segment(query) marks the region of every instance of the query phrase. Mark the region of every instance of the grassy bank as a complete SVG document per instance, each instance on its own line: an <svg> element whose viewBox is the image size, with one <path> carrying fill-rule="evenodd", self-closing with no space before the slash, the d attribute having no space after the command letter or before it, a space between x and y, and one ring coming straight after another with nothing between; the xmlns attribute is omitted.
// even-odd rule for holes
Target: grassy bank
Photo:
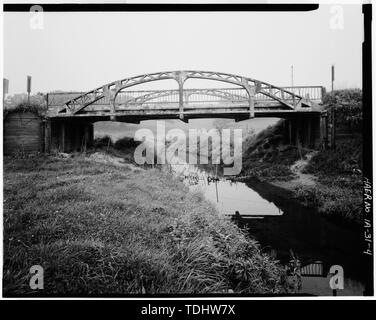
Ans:
<svg viewBox="0 0 376 320"><path fill-rule="evenodd" d="M243 163L241 175L243 177L257 178L264 181L281 180L287 181L292 179L295 177L290 168L295 162L306 155L309 150L303 148L299 148L287 144L283 135L283 119L275 125L269 127L258 134L257 135L248 137L243 143Z"/></svg>
<svg viewBox="0 0 376 320"><path fill-rule="evenodd" d="M274 127L266 130L259 136L251 142L245 154L241 179L254 178L275 184L292 192L294 197L306 205L315 207L324 214L343 218L347 221L352 221L358 223L362 223L362 139L360 135L337 141L336 149L323 150L319 151L308 161L306 157L312 150L304 149L300 150L296 147L283 144L280 139L275 138L278 127ZM304 176L313 177L313 182L307 185L301 178L301 174L292 170L294 163L301 159L308 164L300 171Z"/></svg>
<svg viewBox="0 0 376 320"><path fill-rule="evenodd" d="M362 131L362 91L358 89L350 89L348 90L339 90L328 93L323 98L326 109L330 111L334 110L336 120L335 124L337 133L336 138L336 145L334 149L322 150L313 157L304 171L317 177L317 184L311 187L302 187L295 190L296 196L300 199L311 205L318 207L319 211L337 217L341 217L350 222L362 223L362 172L363 168Z"/></svg>
<svg viewBox="0 0 376 320"><path fill-rule="evenodd" d="M3 295L33 295L37 294L29 288L29 270L32 265L41 265L44 269L44 288L39 294L46 295L88 295L178 293L279 293L284 292L284 273L276 261L261 252L257 243L247 238L245 234L232 223L219 217L213 206L204 200L202 195L190 193L181 182L167 173L155 169L145 170L131 166L122 167L90 161L81 156L70 158L46 157L4 158L4 242Z"/></svg>
<svg viewBox="0 0 376 320"><path fill-rule="evenodd" d="M295 196L310 205L316 206L321 212L335 216L340 216L351 221L362 223L362 177L361 173L362 167L362 138L359 136L337 142L336 150L323 150L313 157L304 171L307 173L315 175L318 183L313 186L295 188Z"/></svg>
<svg viewBox="0 0 376 320"><path fill-rule="evenodd" d="M250 177L277 184L278 186L292 191L295 197L306 205L315 207L324 214L342 218L351 222L362 223L362 217L362 137L361 133L362 123L362 92L358 90L339 90L327 94L323 99L328 110L336 110L336 124L337 136L335 149L319 150L308 161L307 156L313 151L295 146L289 146L283 138L283 124L282 120L274 126L268 128L257 135L248 138L243 145L243 169L241 174L243 179ZM298 174L292 170L294 164L299 160L307 163ZM313 178L310 184L302 183L303 177Z"/></svg>

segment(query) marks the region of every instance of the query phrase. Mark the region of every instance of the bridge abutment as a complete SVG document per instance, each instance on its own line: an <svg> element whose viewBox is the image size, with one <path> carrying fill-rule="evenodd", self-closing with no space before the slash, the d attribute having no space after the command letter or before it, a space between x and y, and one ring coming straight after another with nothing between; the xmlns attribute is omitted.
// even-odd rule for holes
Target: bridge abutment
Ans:
<svg viewBox="0 0 376 320"><path fill-rule="evenodd" d="M65 152L84 151L93 144L94 134L94 127L92 123L80 121L67 121L61 120L57 121L51 120L47 120L45 124L45 152Z"/></svg>
<svg viewBox="0 0 376 320"><path fill-rule="evenodd" d="M320 149L321 147L326 145L327 137L327 122L325 117L321 115L307 118L293 118L285 120L285 132L286 142L292 145L300 146L305 148L316 149Z"/></svg>

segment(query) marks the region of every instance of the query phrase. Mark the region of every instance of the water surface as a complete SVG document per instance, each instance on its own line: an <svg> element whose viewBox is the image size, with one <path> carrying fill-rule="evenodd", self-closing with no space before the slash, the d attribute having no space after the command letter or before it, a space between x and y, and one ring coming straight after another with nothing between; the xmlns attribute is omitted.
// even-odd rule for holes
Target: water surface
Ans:
<svg viewBox="0 0 376 320"><path fill-rule="evenodd" d="M345 290L337 290L337 295L363 295L365 280L363 276L361 239L362 235L361 228L348 225L330 219L313 208L309 208L302 205L295 200L284 190L266 183L251 179L245 182L233 182L221 178L217 180L215 174L209 174L196 167L186 166L180 168L180 173L191 190L198 190L202 191L206 199L212 202L222 215L232 215L234 220L239 226L248 228L250 236L258 241L264 251L272 254L284 264L288 264L291 258L291 251L305 265L319 261L323 267L323 277L303 276L301 293L320 295L332 295L333 292L329 286L329 268L334 265L343 266L345 278ZM239 216L235 219L234 214L238 210Z"/></svg>

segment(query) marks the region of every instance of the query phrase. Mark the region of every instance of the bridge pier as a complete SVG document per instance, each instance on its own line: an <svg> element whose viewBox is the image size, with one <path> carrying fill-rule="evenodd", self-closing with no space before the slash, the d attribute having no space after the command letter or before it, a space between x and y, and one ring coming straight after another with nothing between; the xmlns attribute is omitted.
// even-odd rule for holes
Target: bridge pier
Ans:
<svg viewBox="0 0 376 320"><path fill-rule="evenodd" d="M51 120L47 120L45 124L45 152L57 151L58 152L63 152L86 151L86 148L92 145L93 141L94 133L94 127L92 123L80 121L73 121L61 120L55 121Z"/></svg>

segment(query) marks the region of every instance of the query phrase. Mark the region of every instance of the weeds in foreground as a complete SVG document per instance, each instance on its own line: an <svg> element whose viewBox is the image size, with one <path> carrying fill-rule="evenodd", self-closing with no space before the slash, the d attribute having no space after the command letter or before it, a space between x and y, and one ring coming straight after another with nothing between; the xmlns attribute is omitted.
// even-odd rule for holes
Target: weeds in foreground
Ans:
<svg viewBox="0 0 376 320"><path fill-rule="evenodd" d="M229 221L219 217L214 208L203 199L202 195L189 193L184 185L167 173L157 170L134 171L105 164L92 163L79 156L72 158L37 157L30 159L5 159L4 174L4 264L3 285L4 295L31 295L35 294L29 287L29 270L32 265L38 264L44 267L45 288L42 295L86 295L180 293L245 293L268 294L285 292L284 271L280 265L268 255L261 253L258 243L247 238L243 232Z"/></svg>

